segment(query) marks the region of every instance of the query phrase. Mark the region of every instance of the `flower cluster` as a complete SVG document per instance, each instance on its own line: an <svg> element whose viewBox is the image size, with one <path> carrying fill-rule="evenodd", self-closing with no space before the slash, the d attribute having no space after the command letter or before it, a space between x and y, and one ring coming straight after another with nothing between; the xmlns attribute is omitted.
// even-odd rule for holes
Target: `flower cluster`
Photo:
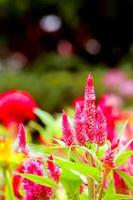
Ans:
<svg viewBox="0 0 133 200"><path fill-rule="evenodd" d="M74 125L74 131L72 131L72 129L68 120L67 114L63 111L62 119L63 139L63 140L67 146L71 146L75 141L76 140L80 145L84 145L88 142L95 143L99 145L101 145L106 141L107 137L107 125L106 118L101 108L100 107L96 107L96 100L93 82L93 78L91 74L89 74L88 77L86 85L85 90L84 98L79 101L76 102L75 110Z"/></svg>

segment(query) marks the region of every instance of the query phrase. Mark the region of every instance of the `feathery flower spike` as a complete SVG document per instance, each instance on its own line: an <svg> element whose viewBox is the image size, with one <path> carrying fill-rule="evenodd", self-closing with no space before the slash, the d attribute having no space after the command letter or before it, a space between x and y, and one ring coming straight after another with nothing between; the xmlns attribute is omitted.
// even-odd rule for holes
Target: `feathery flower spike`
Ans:
<svg viewBox="0 0 133 200"><path fill-rule="evenodd" d="M84 145L86 143L87 139L86 133L85 132L85 128L84 126L85 122L83 114L84 105L84 101L79 101L81 102L76 102L75 110L74 123L75 136L77 141L80 145Z"/></svg>
<svg viewBox="0 0 133 200"><path fill-rule="evenodd" d="M24 127L22 123L20 125L19 123L18 137L18 142L19 150L21 153L28 154L29 152L29 148L26 143L26 135Z"/></svg>
<svg viewBox="0 0 133 200"><path fill-rule="evenodd" d="M96 106L95 104L96 100L94 88L93 82L93 78L91 74L89 74L88 77L86 86L85 90L84 101L84 109L83 113L84 111L85 123L85 128L86 134L88 138L89 141L91 142L95 142L95 135L94 131L95 127L96 113Z"/></svg>
<svg viewBox="0 0 133 200"><path fill-rule="evenodd" d="M59 182L60 177L61 175L61 171L59 167L53 162L53 157L51 154L48 158L47 163L48 171L50 178L52 178L54 181Z"/></svg>
<svg viewBox="0 0 133 200"><path fill-rule="evenodd" d="M63 111L62 118L62 126L63 136L63 140L67 146L70 146L74 144L74 138L70 124L68 120L68 119L67 115L65 111Z"/></svg>
<svg viewBox="0 0 133 200"><path fill-rule="evenodd" d="M96 133L95 135L96 139L96 143L100 145L101 145L106 141L107 137L107 122L105 117L100 107L97 107L96 120Z"/></svg>

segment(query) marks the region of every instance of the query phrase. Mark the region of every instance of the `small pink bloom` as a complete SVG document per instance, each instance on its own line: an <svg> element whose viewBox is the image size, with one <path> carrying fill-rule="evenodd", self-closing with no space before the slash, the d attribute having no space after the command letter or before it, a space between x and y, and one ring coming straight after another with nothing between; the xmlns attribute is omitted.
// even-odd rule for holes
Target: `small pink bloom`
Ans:
<svg viewBox="0 0 133 200"><path fill-rule="evenodd" d="M70 146L74 144L74 138L72 130L69 122L68 119L66 112L63 111L62 118L62 126L63 136L63 140L67 146Z"/></svg>
<svg viewBox="0 0 133 200"><path fill-rule="evenodd" d="M28 154L29 153L29 149L26 143L26 135L24 127L22 123L19 125L18 138L18 143L19 149L21 153Z"/></svg>
<svg viewBox="0 0 133 200"><path fill-rule="evenodd" d="M106 152L104 157L102 158L102 162L107 166L110 168L113 168L114 166L114 155L115 153L110 147Z"/></svg>
<svg viewBox="0 0 133 200"><path fill-rule="evenodd" d="M84 101L84 109L83 113L84 111L85 124L85 128L86 134L88 138L88 139L90 142L94 142L95 140L95 134L94 132L95 128L96 112L96 107L95 102L96 104L95 90L94 92L93 78L91 74L89 74L88 77L85 90Z"/></svg>
<svg viewBox="0 0 133 200"><path fill-rule="evenodd" d="M60 177L61 175L61 171L59 167L53 162L53 157L51 154L48 158L47 162L48 170L50 178L57 182L59 182Z"/></svg>
<svg viewBox="0 0 133 200"><path fill-rule="evenodd" d="M108 148L105 153L105 156L101 159L103 163L104 163L107 168L113 168L115 165L114 161L114 157L116 152L116 150L119 144L119 139L117 142L112 144L111 147Z"/></svg>

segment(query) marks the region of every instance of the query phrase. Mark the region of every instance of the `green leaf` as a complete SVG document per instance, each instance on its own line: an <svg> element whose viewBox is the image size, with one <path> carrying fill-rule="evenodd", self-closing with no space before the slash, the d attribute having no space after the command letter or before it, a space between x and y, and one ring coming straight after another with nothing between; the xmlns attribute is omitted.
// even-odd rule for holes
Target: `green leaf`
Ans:
<svg viewBox="0 0 133 200"><path fill-rule="evenodd" d="M5 175L6 187L5 200L15 200L15 199L14 195L11 181L11 177L9 171L5 171Z"/></svg>
<svg viewBox="0 0 133 200"><path fill-rule="evenodd" d="M32 174L27 174L19 173L19 175L29 180L38 184L46 186L51 187L55 189L57 188L57 184L52 180L46 177L36 175Z"/></svg>
<svg viewBox="0 0 133 200"><path fill-rule="evenodd" d="M35 113L45 125L52 125L53 121L54 123L54 118L51 116L53 115L51 115L47 112L43 111L40 109L36 108L34 111Z"/></svg>
<svg viewBox="0 0 133 200"><path fill-rule="evenodd" d="M133 176L131 176L121 170L117 169L114 170L114 171L121 176L121 177L127 185L128 187L132 192L133 194Z"/></svg>
<svg viewBox="0 0 133 200"><path fill-rule="evenodd" d="M133 155L133 151L132 150L128 150L128 151L123 152L116 158L115 162L117 165L121 165L125 164L127 160L128 160L131 155Z"/></svg>
<svg viewBox="0 0 133 200"><path fill-rule="evenodd" d="M133 200L133 196L130 196L122 194L109 194L108 196L107 194L105 198L104 196L104 200L128 200L126 199L130 200L129 199Z"/></svg>
<svg viewBox="0 0 133 200"><path fill-rule="evenodd" d="M78 173L87 177L88 176L96 180L96 181L100 181L100 170L94 167L88 166L85 164L77 162L73 162L60 158L57 159L56 157L55 159L59 165L60 165L62 169L67 168L69 170L74 170Z"/></svg>

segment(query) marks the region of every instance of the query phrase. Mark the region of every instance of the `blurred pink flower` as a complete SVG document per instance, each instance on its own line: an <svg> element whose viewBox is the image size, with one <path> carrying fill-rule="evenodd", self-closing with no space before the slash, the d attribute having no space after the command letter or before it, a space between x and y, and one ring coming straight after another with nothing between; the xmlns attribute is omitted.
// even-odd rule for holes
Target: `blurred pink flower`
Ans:
<svg viewBox="0 0 133 200"><path fill-rule="evenodd" d="M108 87L110 87L119 88L119 87L123 81L127 79L127 75L123 72L119 70L112 70L108 71L105 75L104 80L105 85Z"/></svg>

